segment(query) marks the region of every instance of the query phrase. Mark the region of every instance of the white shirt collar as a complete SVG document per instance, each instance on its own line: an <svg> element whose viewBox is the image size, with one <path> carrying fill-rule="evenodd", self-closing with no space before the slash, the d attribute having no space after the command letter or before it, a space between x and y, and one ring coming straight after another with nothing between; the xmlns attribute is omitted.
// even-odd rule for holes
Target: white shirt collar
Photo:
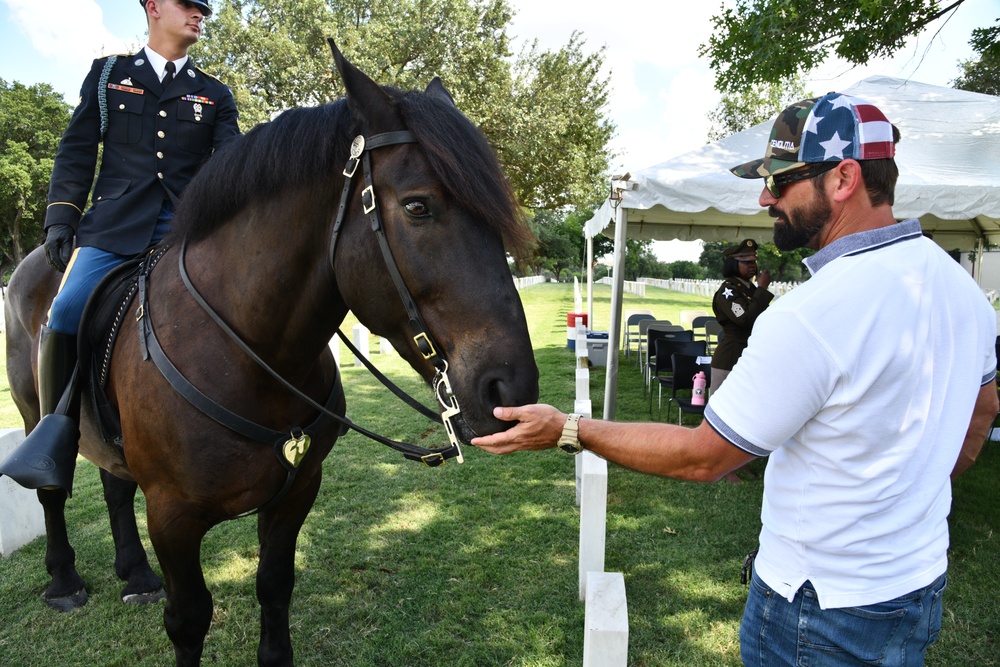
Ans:
<svg viewBox="0 0 1000 667"><path fill-rule="evenodd" d="M147 43L143 48L146 54L147 59L161 81L165 74L165 68L167 59L153 50ZM185 55L181 58L173 61L176 68L176 74L179 74L188 60L188 56Z"/></svg>

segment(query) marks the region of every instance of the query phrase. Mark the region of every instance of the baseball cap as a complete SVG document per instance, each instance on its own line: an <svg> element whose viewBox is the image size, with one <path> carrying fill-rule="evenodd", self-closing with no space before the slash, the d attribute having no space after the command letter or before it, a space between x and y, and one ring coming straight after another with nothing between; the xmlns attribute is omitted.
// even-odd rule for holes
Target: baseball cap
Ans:
<svg viewBox="0 0 1000 667"><path fill-rule="evenodd" d="M186 0L200 9L204 17L207 18L212 15L212 10L208 2L200 0ZM144 9L148 0L139 0L140 4Z"/></svg>
<svg viewBox="0 0 1000 667"><path fill-rule="evenodd" d="M866 160L892 158L895 154L892 125L880 110L868 101L845 94L832 92L825 95L796 102L779 113L772 128L764 157L735 166L729 171L742 178L765 178L801 168L811 163L838 162L845 159Z"/></svg>

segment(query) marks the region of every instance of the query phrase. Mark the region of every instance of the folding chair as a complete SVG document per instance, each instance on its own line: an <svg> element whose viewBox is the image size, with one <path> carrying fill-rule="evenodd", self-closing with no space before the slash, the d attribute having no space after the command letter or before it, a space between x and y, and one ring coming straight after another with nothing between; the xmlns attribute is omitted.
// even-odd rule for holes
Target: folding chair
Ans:
<svg viewBox="0 0 1000 667"><path fill-rule="evenodd" d="M713 354L716 347L721 340L723 333L722 327L716 319L713 318L705 323L706 341L708 354Z"/></svg>
<svg viewBox="0 0 1000 667"><path fill-rule="evenodd" d="M678 425L682 424L683 414L695 414L704 415L705 406L709 399L707 385L705 393L705 404L697 405L692 403L692 397L682 397L677 395L677 391L692 391L694 386L693 378L700 371L704 372L707 379L711 377L711 368L710 363L698 363L699 355L694 355L674 352L672 356L673 375L672 379L671 394L668 400L668 422L670 415L670 406L672 402L677 403L679 408L678 419Z"/></svg>
<svg viewBox="0 0 1000 667"><path fill-rule="evenodd" d="M639 323L645 320L656 320L651 311L630 311L626 317L625 335L623 345L627 360L630 359L632 342L636 340L637 350L639 345Z"/></svg>
<svg viewBox="0 0 1000 667"><path fill-rule="evenodd" d="M675 378L672 355L677 354L686 354L692 356L706 356L704 341L677 341L665 339L661 339L656 342L656 357L651 379L649 409L651 414L652 392L652 378L656 379L658 386L658 409L657 418L661 417L662 405L662 395L664 387L673 391L673 385Z"/></svg>
<svg viewBox="0 0 1000 667"><path fill-rule="evenodd" d="M657 340L666 339L680 341L694 341L693 332L683 329L676 325L670 325L666 327L653 326L651 325L647 331L646 343L643 351L647 353L645 358L640 365L644 375L644 386L649 386L651 373L656 348L655 345Z"/></svg>
<svg viewBox="0 0 1000 667"><path fill-rule="evenodd" d="M705 326L708 321L715 319L714 316L704 315L696 317L692 320L692 324L691 329L694 333L694 338L697 340L707 340L706 337Z"/></svg>

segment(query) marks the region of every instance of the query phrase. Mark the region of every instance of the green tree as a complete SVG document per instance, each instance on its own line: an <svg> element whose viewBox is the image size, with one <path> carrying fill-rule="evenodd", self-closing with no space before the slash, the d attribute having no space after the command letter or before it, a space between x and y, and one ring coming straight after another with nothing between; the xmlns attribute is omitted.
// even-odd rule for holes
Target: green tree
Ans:
<svg viewBox="0 0 1000 667"><path fill-rule="evenodd" d="M955 88L992 95L1000 95L1000 19L997 25L987 28L979 28L973 31L973 36L970 43L979 56L958 63L963 74L951 83Z"/></svg>
<svg viewBox="0 0 1000 667"><path fill-rule="evenodd" d="M521 202L531 208L583 207L596 202L605 187L610 154L607 145L616 128L604 115L610 81L601 75L605 51L587 53L582 37L575 32L567 45L556 51L541 51L535 43L513 59L506 30L512 16L507 0L223 0L206 27L206 37L191 50L201 65L227 82L233 90L244 128L267 120L285 108L329 102L342 94L340 81L334 74L327 37L333 37L346 56L375 80L404 89L421 89L436 75L441 77L463 112L479 125L495 148Z"/></svg>
<svg viewBox="0 0 1000 667"><path fill-rule="evenodd" d="M735 7L727 7L713 19L714 31L707 44L701 46L700 53L709 57L711 67L716 73L716 88L722 92L739 90L761 82L787 80L795 74L808 72L824 61L831 52L853 64L863 64L875 58L890 56L903 46L907 37L917 34L932 23L958 10L965 0L956 0L943 9L937 0L737 0Z"/></svg>
<svg viewBox="0 0 1000 667"><path fill-rule="evenodd" d="M734 244L728 241L703 241L702 246L702 251L699 257L698 263L704 270L706 278L713 279L721 279L724 260L722 253L726 248Z"/></svg>
<svg viewBox="0 0 1000 667"><path fill-rule="evenodd" d="M705 269L698 264L689 260L678 260L667 264L673 278L680 279L700 280L705 278Z"/></svg>
<svg viewBox="0 0 1000 667"><path fill-rule="evenodd" d="M673 277L668 266L657 259L652 249L653 240L627 239L625 261L624 276L625 280L634 281L641 277L668 279Z"/></svg>
<svg viewBox="0 0 1000 667"><path fill-rule="evenodd" d="M0 248L2 269L5 274L40 242L48 188L55 152L62 134L68 125L71 108L49 84L38 84L27 87L18 82L8 83L0 78L0 213L4 222L0 236Z"/></svg>
<svg viewBox="0 0 1000 667"><path fill-rule="evenodd" d="M793 102L809 97L805 90L804 80L801 74L797 73L787 80L757 84L732 92L724 93L717 107L707 115L712 124L708 135L709 141L715 141L744 130L775 117L782 110Z"/></svg>
<svg viewBox="0 0 1000 667"><path fill-rule="evenodd" d="M583 237L581 215L565 215L558 212L538 210L533 215L529 223L536 238L536 244L522 262L528 273L539 274L548 271L559 280L565 270L579 272L583 265L583 258L585 250L585 241Z"/></svg>
<svg viewBox="0 0 1000 667"><path fill-rule="evenodd" d="M770 241L758 245L758 270L769 270L774 281L799 282L808 278L808 274L804 269L802 260L816 252L807 248L802 248L790 251L780 251ZM726 248L737 244L727 241L703 242L703 248L698 263L705 271L705 277L713 279L721 279L724 260L722 253Z"/></svg>

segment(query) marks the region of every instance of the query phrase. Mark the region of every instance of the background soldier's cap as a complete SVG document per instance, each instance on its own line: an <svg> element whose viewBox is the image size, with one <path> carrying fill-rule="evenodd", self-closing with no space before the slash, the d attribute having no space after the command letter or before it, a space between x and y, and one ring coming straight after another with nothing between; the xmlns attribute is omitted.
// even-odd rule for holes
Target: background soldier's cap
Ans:
<svg viewBox="0 0 1000 667"><path fill-rule="evenodd" d="M850 158L859 160L894 158L895 148L892 125L878 108L863 99L839 93L829 93L824 96L796 102L779 113L772 128L764 158L750 161L732 168L731 172L742 178L763 178L798 169L810 163L835 162Z"/></svg>
<svg viewBox="0 0 1000 667"><path fill-rule="evenodd" d="M188 0L192 4L196 6L201 10L204 17L207 18L212 15L212 10L208 2L200 0ZM148 0L139 0L141 6L144 8Z"/></svg>
<svg viewBox="0 0 1000 667"><path fill-rule="evenodd" d="M738 260L757 260L757 255L756 253L758 245L753 239L745 239L737 246L733 246L725 249L722 253L725 258L732 258Z"/></svg>

